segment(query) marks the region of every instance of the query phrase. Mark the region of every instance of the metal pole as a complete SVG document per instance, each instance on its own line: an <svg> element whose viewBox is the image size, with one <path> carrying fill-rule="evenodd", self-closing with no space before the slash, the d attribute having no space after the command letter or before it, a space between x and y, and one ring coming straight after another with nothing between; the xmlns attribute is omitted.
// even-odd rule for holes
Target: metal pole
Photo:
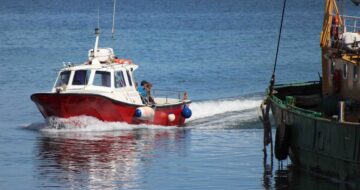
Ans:
<svg viewBox="0 0 360 190"><path fill-rule="evenodd" d="M340 101L339 104L340 109L339 116L340 114L339 120L340 122L344 122L345 118L344 120L344 101Z"/></svg>

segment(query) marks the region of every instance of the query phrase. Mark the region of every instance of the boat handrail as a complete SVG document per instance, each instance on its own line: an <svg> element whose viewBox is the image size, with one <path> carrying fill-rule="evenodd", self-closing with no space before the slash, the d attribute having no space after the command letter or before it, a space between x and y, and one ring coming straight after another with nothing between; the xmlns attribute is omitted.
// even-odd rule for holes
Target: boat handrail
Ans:
<svg viewBox="0 0 360 190"><path fill-rule="evenodd" d="M345 30L344 28L344 32L360 32L360 17L356 16L341 15L340 17L341 17L344 24Z"/></svg>
<svg viewBox="0 0 360 190"><path fill-rule="evenodd" d="M291 87L292 86L301 86L305 85L314 84L312 85L320 84L320 81L308 81L306 82L299 82L288 84L276 84L273 86L278 87L287 86Z"/></svg>
<svg viewBox="0 0 360 190"><path fill-rule="evenodd" d="M272 100L278 104L280 106L284 108L290 108L295 112L302 114L304 114L315 117L322 117L322 113L320 112L315 111L311 110L304 109L288 103L275 96L271 96Z"/></svg>
<svg viewBox="0 0 360 190"><path fill-rule="evenodd" d="M153 89L152 91L152 95L155 99L156 97L160 98L164 98L168 99L169 98L178 99L180 101L185 99L186 98L187 100L187 97L183 97L188 95L185 95L186 91L175 90L161 89Z"/></svg>

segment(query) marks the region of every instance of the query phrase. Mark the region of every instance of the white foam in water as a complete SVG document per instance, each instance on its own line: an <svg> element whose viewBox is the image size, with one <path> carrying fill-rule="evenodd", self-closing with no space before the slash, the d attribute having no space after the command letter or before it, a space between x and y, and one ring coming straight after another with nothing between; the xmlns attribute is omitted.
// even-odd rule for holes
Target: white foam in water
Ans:
<svg viewBox="0 0 360 190"><path fill-rule="evenodd" d="M48 119L47 122L46 126L39 130L48 132L63 131L61 132L81 131L85 132L92 131L109 131L124 130L128 130L144 128L149 128L166 129L167 127L158 126L152 125L144 125L146 124L136 125L130 124L123 122L109 122L98 120L97 118L88 116L75 116L77 117L65 118L61 118L53 117Z"/></svg>
<svg viewBox="0 0 360 190"><path fill-rule="evenodd" d="M251 99L246 99L243 98L239 99L235 99L215 100L199 102L194 102L189 105L193 114L191 118L187 121L198 126L193 121L200 119L206 120L207 117L211 117L229 112L237 112L246 111L240 115L230 115L226 117L217 118L215 121L212 119L204 123L202 121L201 125L208 126L216 123L216 125L226 122L243 120L241 121L246 121L259 117L254 110L259 107L261 100L253 98ZM106 131L129 130L146 128L149 129L171 129L174 127L168 127L142 124L138 125L128 124L124 122L110 122L102 121L96 118L88 116L76 116L78 117L64 118L51 117L44 123L34 123L27 126L25 128L33 130L37 130L47 132L67 132L78 131L82 132L101 131ZM191 128L196 126L187 126Z"/></svg>
<svg viewBox="0 0 360 190"><path fill-rule="evenodd" d="M232 100L222 100L212 101L198 102L194 102L189 106L191 109L193 114L189 121L208 117L229 112L240 111L254 109L258 108L261 102L261 100L249 99L234 99ZM255 118L258 115L254 115Z"/></svg>

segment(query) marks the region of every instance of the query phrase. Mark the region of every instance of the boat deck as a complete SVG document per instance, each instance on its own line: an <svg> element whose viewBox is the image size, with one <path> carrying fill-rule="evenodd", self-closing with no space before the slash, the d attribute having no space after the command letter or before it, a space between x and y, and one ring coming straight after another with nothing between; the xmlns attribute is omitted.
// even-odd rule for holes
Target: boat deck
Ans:
<svg viewBox="0 0 360 190"><path fill-rule="evenodd" d="M340 109L339 108L339 101L344 101L346 105L345 106L346 116L345 121L348 122L358 123L360 121L359 112L359 102L351 99L342 99L337 96L323 96L321 93L321 83L317 81L313 81L311 82L301 83L282 85L276 85L274 89L274 93L273 100L283 106L291 108L291 109L318 117L321 117L325 119L337 120L339 116Z"/></svg>

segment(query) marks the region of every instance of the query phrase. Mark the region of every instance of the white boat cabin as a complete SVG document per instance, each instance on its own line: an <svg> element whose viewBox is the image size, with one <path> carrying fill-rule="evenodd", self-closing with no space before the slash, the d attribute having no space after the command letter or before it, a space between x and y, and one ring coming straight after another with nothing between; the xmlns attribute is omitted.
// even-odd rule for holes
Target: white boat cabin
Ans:
<svg viewBox="0 0 360 190"><path fill-rule="evenodd" d="M62 69L59 73L58 77L52 90L52 92L63 93L85 93L98 94L120 101L139 105L143 104L140 96L137 90L133 76L133 72L138 66L132 63L129 59L127 63L121 63L99 64L97 60L93 58L93 61L89 61L88 63L76 66L72 66L70 65Z"/></svg>
<svg viewBox="0 0 360 190"><path fill-rule="evenodd" d="M121 59L117 59L113 54L113 50L110 48L97 48L96 51L101 53L94 55L93 49L89 50L89 60L83 64L75 66L70 64L61 69L59 73L56 81L52 89L52 93L67 93L90 94L102 95L111 99L131 104L141 105L145 105L139 92L138 93L136 82L135 83L133 72L139 67L135 64L133 64L131 60ZM180 93L177 98L169 98L168 96L162 97L156 97L152 96L157 106L172 104L176 104L189 100L184 100L184 97L180 99Z"/></svg>

